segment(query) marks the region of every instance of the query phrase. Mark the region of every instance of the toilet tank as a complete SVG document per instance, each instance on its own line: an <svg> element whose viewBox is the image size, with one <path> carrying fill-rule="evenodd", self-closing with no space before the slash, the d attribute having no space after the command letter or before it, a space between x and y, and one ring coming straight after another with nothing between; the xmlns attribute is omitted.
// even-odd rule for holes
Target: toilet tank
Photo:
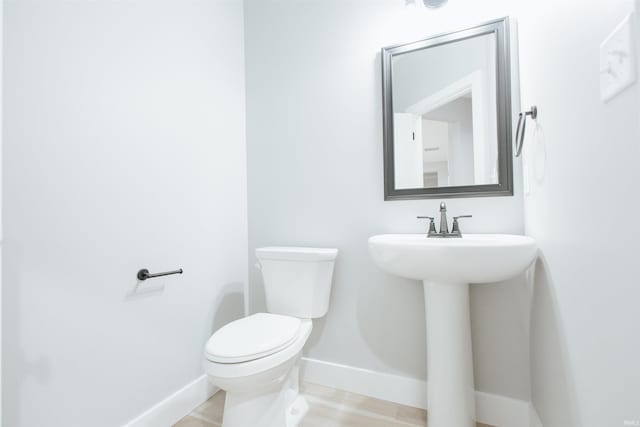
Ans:
<svg viewBox="0 0 640 427"><path fill-rule="evenodd" d="M338 250L326 248L284 247L266 247L256 249L256 254L263 277L267 309L271 313L287 315L302 318L316 318L323 317L328 310L334 265Z"/></svg>

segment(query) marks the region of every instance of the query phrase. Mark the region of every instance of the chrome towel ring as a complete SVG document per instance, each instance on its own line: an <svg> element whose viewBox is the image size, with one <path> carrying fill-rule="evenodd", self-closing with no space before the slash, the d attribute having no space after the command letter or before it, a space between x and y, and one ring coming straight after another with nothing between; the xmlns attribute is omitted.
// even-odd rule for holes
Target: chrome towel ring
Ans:
<svg viewBox="0 0 640 427"><path fill-rule="evenodd" d="M532 119L537 119L537 106L532 106L530 110L525 112L520 112L516 132L516 152L515 157L519 157L522 151L526 126L526 116L531 116Z"/></svg>

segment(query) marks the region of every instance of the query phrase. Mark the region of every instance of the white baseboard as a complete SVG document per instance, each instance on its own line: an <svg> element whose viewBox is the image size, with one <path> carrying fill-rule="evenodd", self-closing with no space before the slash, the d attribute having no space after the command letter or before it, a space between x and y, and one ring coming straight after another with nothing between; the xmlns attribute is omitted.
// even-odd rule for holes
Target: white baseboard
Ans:
<svg viewBox="0 0 640 427"><path fill-rule="evenodd" d="M309 382L340 389L350 392L359 394L404 405L427 409L427 385L426 381L368 370L345 365L308 358L302 358L301 363L303 379ZM531 417L535 412L529 402L498 395L476 391L476 417L478 422L492 425L498 427L521 427L525 426L542 427L542 424L534 424Z"/></svg>
<svg viewBox="0 0 640 427"><path fill-rule="evenodd" d="M303 357L301 361L302 378L305 381L375 398L413 407L426 408L427 402L427 391L426 382L411 378L388 374L350 366Z"/></svg>
<svg viewBox="0 0 640 427"><path fill-rule="evenodd" d="M494 394L477 391L475 392L476 408L476 421L498 427L521 427L530 425L530 402Z"/></svg>
<svg viewBox="0 0 640 427"><path fill-rule="evenodd" d="M408 406L427 409L427 382L421 380L308 358L301 358L302 378L306 381ZM123 427L170 427L220 390L209 382L207 376L203 375L146 411L128 423ZM531 403L499 395L476 391L476 417L479 422L498 427L544 427Z"/></svg>
<svg viewBox="0 0 640 427"><path fill-rule="evenodd" d="M140 415L125 425L124 427L170 427L188 414L194 409L207 400L219 390L209 382L207 376L203 375L174 393Z"/></svg>

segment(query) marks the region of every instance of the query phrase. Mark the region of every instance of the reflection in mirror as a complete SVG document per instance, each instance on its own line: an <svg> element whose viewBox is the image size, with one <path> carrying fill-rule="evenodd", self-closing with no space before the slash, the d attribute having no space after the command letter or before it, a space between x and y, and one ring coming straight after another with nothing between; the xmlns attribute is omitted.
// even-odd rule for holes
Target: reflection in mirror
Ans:
<svg viewBox="0 0 640 427"><path fill-rule="evenodd" d="M383 49L383 74L385 85L385 198L445 197L461 194L468 195L511 194L510 105L507 57L506 18L479 27L400 46Z"/></svg>
<svg viewBox="0 0 640 427"><path fill-rule="evenodd" d="M495 34L489 34L393 57L394 127L396 188L442 187L497 183L497 140L495 84ZM427 79L424 70L429 70Z"/></svg>

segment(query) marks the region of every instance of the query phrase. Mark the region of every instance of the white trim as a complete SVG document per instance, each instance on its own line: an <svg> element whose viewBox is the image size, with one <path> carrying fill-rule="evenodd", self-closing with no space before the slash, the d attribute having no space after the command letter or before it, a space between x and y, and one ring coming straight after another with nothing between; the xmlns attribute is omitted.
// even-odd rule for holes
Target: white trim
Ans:
<svg viewBox="0 0 640 427"><path fill-rule="evenodd" d="M530 402L490 393L482 392L476 390L475 394L476 408L476 417L479 422L499 427L521 427L530 425Z"/></svg>
<svg viewBox="0 0 640 427"><path fill-rule="evenodd" d="M426 382L411 378L398 376L350 366L303 357L301 361L301 374L302 380L363 395L404 405L421 408L426 408L427 396Z"/></svg>
<svg viewBox="0 0 640 427"><path fill-rule="evenodd" d="M476 96L482 85L482 70L477 70L455 82L412 105L406 108L404 112L419 115L423 115L432 111L457 99L469 92L472 92L472 97Z"/></svg>
<svg viewBox="0 0 640 427"><path fill-rule="evenodd" d="M302 379L306 381L404 405L426 409L427 405L427 382L422 380L379 372L315 359L303 357L301 361ZM534 424L531 419L533 412L529 402L498 395L476 391L476 417L479 422L499 427L542 427L542 424Z"/></svg>
<svg viewBox="0 0 640 427"><path fill-rule="evenodd" d="M206 375L205 374L193 381L149 409L125 425L124 427L170 427L188 414L194 409L206 401L218 391L219 389L211 384Z"/></svg>

